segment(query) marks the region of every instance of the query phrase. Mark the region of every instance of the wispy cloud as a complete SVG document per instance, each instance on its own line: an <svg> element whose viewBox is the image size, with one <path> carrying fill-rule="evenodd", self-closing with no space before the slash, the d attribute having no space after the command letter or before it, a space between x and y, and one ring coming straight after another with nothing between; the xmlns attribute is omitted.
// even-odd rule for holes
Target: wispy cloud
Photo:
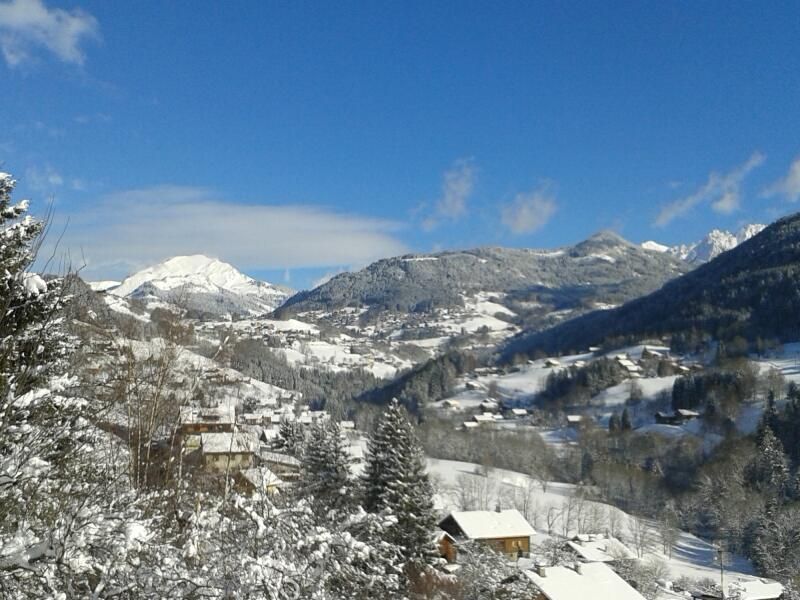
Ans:
<svg viewBox="0 0 800 600"><path fill-rule="evenodd" d="M700 204L708 203L715 212L729 214L735 211L740 207L741 199L741 185L748 174L764 162L765 156L759 152L754 152L746 162L726 173L712 172L709 176L707 182L692 193L667 204L663 206L654 223L658 227L666 226L674 220L684 215Z"/></svg>
<svg viewBox="0 0 800 600"><path fill-rule="evenodd" d="M365 216L335 212L322 207L306 205L255 205L223 201L212 190L188 186L163 185L119 192L102 198L79 214L72 215L59 248L69 251L74 262L86 261L86 277L121 277L134 270L175 255L200 253L212 255L244 269L287 269L362 264L387 256L406 253L408 248L394 235L402 228L399 223Z"/></svg>
<svg viewBox="0 0 800 600"><path fill-rule="evenodd" d="M467 201L472 194L477 174L473 159L459 159L443 174L441 197L436 201L433 214L424 219L423 227L427 232L435 229L443 220L448 221L457 220L467 213Z"/></svg>
<svg viewBox="0 0 800 600"><path fill-rule="evenodd" d="M531 233L540 229L546 225L557 211L558 206L550 184L545 184L532 192L518 194L512 202L502 207L501 212L501 222L515 235Z"/></svg>
<svg viewBox="0 0 800 600"><path fill-rule="evenodd" d="M779 196L791 202L797 202L800 198L800 157L797 157L790 166L786 175L766 188L760 196L768 198Z"/></svg>
<svg viewBox="0 0 800 600"><path fill-rule="evenodd" d="M83 64L85 56L82 46L85 41L99 38L99 28L96 18L81 9L66 10L58 8L48 8L42 0L9 0L0 3L0 49L7 64L14 67L32 59L36 50L44 49L50 52L63 62L78 64Z"/></svg>

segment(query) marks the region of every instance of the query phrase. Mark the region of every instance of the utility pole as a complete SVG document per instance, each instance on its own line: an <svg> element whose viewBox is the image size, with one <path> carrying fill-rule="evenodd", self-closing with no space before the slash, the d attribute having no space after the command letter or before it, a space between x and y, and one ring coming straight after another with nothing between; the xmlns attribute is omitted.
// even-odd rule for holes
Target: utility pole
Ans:
<svg viewBox="0 0 800 600"><path fill-rule="evenodd" d="M722 600L725 600L726 595L724 585L724 564L723 560L724 556L724 552L722 542L719 542L717 546L717 550L720 569L720 574L721 596Z"/></svg>

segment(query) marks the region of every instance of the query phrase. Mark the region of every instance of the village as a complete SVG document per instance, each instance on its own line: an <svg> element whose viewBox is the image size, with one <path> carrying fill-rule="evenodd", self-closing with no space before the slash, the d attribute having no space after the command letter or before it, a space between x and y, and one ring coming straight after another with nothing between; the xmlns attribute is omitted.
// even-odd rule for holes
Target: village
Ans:
<svg viewBox="0 0 800 600"><path fill-rule="evenodd" d="M437 495L438 529L431 532L431 541L439 556L442 570L456 577L461 569L462 553L477 543L497 552L516 574L534 585L531 600L571 600L586 598L601 600L645 600L644 590L637 590L620 575L643 565L649 565L644 534L635 532L634 527L641 528L643 522L602 504L569 497L555 515L553 506L546 509L546 527L538 514L534 520L542 529L535 528L517 508L503 505L499 493L493 510L457 510L444 492ZM302 462L287 442L305 428L331 421L331 416L323 410L310 410L288 398L247 405L247 412L237 412L233 406L200 407L184 406L181 411L179 430L186 462L242 494L277 499L290 494L301 478ZM664 567L656 583L658 600L677 598L697 600L733 599L740 600L777 600L783 594L783 586L776 582L732 570L723 562L722 569L702 567L700 573L718 573L718 582L726 595L711 593L707 587L690 586L699 578L670 579L670 569ZM352 421L339 421L336 426L349 453L353 475L358 476L363 470L365 438ZM498 415L502 420L528 417L525 409L513 409L503 418L499 405L480 407L487 411L475 416ZM460 470L460 463L432 460L436 474L446 470L449 476ZM615 511L629 521L625 527L613 515ZM510 485L524 485L518 479ZM604 509L608 517L597 516ZM651 531L651 545L657 535ZM477 472L468 476L481 478Z"/></svg>

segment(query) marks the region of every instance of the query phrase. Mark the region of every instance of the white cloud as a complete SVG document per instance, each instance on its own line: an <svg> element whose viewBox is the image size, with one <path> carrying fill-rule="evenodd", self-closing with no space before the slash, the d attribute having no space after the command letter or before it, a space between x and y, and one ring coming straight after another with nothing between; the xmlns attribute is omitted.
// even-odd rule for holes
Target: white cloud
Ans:
<svg viewBox="0 0 800 600"><path fill-rule="evenodd" d="M97 21L93 16L80 9L66 10L58 8L49 8L40 0L9 0L0 3L0 48L8 65L13 67L31 59L33 51L37 48L47 49L62 61L82 65L86 57L81 46L86 39L95 39L100 35Z"/></svg>
<svg viewBox="0 0 800 600"><path fill-rule="evenodd" d="M24 182L35 191L43 193L52 193L64 185L64 177L50 165L42 167L31 167L26 169Z"/></svg>
<svg viewBox="0 0 800 600"><path fill-rule="evenodd" d="M775 182L762 192L762 197L768 197L780 196L791 202L797 202L800 198L800 156L794 160L785 176L779 180Z"/></svg>
<svg viewBox="0 0 800 600"><path fill-rule="evenodd" d="M531 233L540 229L546 225L557 211L558 207L549 185L545 185L530 193L519 194L515 197L514 201L502 207L501 212L501 222L514 234L522 234Z"/></svg>
<svg viewBox="0 0 800 600"><path fill-rule="evenodd" d="M669 203L662 208L654 222L655 226L666 226L675 219L684 215L700 204L708 203L715 212L729 214L735 211L740 207L741 197L741 184L750 172L762 164L766 158L761 152L754 152L747 161L727 173L712 172L709 176L707 182L689 195Z"/></svg>
<svg viewBox="0 0 800 600"><path fill-rule="evenodd" d="M103 198L77 215L71 215L59 250L69 252L74 262L86 261L85 276L89 278L121 277L132 271L176 255L202 253L217 257L243 269L287 269L362 264L384 257L406 253L407 247L394 236L401 226L395 222L358 215L339 213L321 207L306 205L256 205L222 201L209 189L182 186L163 185L147 188L119 192ZM60 231L60 224L55 222L54 231Z"/></svg>
<svg viewBox="0 0 800 600"><path fill-rule="evenodd" d="M443 177L441 197L436 201L434 214L423 220L422 226L426 231L430 231L437 227L441 220L456 220L465 215L467 208L467 202L472 193L476 178L476 170L472 159L459 159L444 173Z"/></svg>

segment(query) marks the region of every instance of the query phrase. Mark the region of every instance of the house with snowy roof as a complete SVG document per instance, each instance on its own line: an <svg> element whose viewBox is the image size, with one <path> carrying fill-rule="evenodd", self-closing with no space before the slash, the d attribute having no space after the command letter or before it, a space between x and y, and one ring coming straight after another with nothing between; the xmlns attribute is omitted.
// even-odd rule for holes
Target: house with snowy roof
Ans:
<svg viewBox="0 0 800 600"><path fill-rule="evenodd" d="M608 564L612 564L622 560L633 560L637 558L631 550L616 538L600 534L580 534L565 542L564 549L577 560L584 562L600 562Z"/></svg>
<svg viewBox="0 0 800 600"><path fill-rule="evenodd" d="M301 465L300 460L290 455L266 450L262 449L259 454L259 458L260 462L285 481L292 480L296 480L299 476Z"/></svg>
<svg viewBox="0 0 800 600"><path fill-rule="evenodd" d="M280 489L284 483L277 475L264 466L244 469L237 474L237 483L239 488L246 493L253 494L271 495L279 493Z"/></svg>
<svg viewBox="0 0 800 600"><path fill-rule="evenodd" d="M180 425L179 430L181 435L195 435L203 433L218 432L232 432L235 421L235 408L231 406L203 407L187 406L181 406L179 420Z"/></svg>
<svg viewBox="0 0 800 600"><path fill-rule="evenodd" d="M257 442L256 438L248 432L211 432L201 434L200 450L204 467L209 470L216 471L236 471L248 468L253 466Z"/></svg>
<svg viewBox="0 0 800 600"><path fill-rule="evenodd" d="M517 509L512 509L490 511L456 511L451 513L439 523L439 527L457 541L462 540L475 540L483 542L500 552L513 556L530 553L530 539L536 532Z"/></svg>
<svg viewBox="0 0 800 600"><path fill-rule="evenodd" d="M643 596L620 577L606 564L601 562L587 563L579 563L569 566L538 566L534 569L524 571L525 575L535 584L539 591L538 595L534 595L535 600L644 600Z"/></svg>

